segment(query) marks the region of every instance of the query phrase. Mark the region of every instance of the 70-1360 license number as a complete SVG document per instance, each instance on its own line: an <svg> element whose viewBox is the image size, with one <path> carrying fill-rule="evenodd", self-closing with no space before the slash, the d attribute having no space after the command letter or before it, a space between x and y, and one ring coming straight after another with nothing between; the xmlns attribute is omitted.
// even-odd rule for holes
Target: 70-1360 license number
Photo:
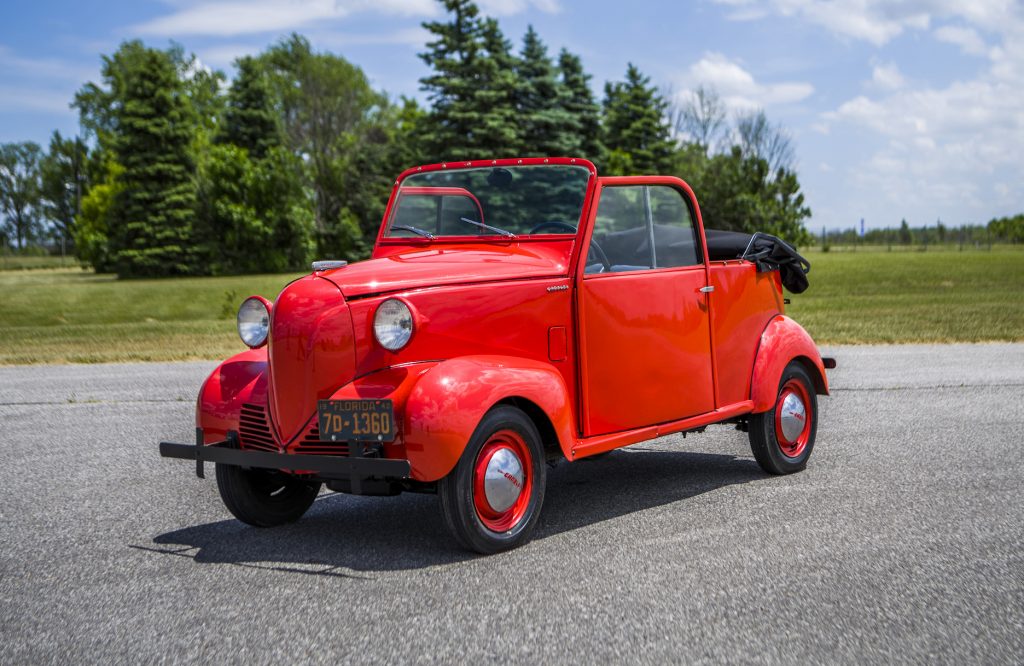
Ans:
<svg viewBox="0 0 1024 666"><path fill-rule="evenodd" d="M391 400L320 400L318 404L318 422L321 441L393 441L395 436L393 404Z"/></svg>

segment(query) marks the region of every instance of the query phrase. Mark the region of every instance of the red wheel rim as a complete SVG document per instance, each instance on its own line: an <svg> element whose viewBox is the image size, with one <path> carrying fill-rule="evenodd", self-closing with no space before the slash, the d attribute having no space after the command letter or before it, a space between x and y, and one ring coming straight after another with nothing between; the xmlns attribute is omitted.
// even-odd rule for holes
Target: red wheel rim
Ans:
<svg viewBox="0 0 1024 666"><path fill-rule="evenodd" d="M780 391L775 408L775 433L782 454L789 458L797 458L803 453L809 443L813 416L810 395L805 385L797 379L791 379L785 383Z"/></svg>
<svg viewBox="0 0 1024 666"><path fill-rule="evenodd" d="M533 472L529 448L521 435L513 430L502 430L493 434L479 451L474 467L473 492L474 506L479 519L486 528L495 532L507 532L517 525L525 514L531 497Z"/></svg>

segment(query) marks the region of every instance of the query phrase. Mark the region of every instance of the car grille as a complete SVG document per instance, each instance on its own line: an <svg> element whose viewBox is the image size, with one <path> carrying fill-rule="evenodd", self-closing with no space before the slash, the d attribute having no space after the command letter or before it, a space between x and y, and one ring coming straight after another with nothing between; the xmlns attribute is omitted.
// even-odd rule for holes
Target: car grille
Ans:
<svg viewBox="0 0 1024 666"><path fill-rule="evenodd" d="M239 433L241 448L274 452L280 451L270 430L265 408L256 404L243 403L240 415Z"/></svg>
<svg viewBox="0 0 1024 666"><path fill-rule="evenodd" d="M350 453L346 442L344 443L325 441L320 441L318 425L315 421L307 430L300 443L294 449L296 453L311 454L334 455L341 455L346 456Z"/></svg>
<svg viewBox="0 0 1024 666"><path fill-rule="evenodd" d="M246 449L277 452L279 449L271 432L265 407L245 402L242 407L240 417L239 434L242 448ZM349 455L349 450L346 443L320 441L318 425L315 419L307 429L303 437L293 449L294 453L321 455Z"/></svg>

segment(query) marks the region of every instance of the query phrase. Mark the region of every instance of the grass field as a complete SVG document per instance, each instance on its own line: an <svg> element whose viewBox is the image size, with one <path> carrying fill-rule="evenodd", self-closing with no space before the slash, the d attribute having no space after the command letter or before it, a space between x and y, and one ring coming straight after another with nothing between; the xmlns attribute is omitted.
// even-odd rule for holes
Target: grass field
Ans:
<svg viewBox="0 0 1024 666"><path fill-rule="evenodd" d="M273 297L295 275L278 275L126 281L77 269L0 271L0 364L178 360L222 358L243 348L235 333L234 314L242 298L253 293ZM991 251L887 252L883 249L807 254L813 264L808 292L792 297L788 313L803 324L819 344L886 343L1024 340L1024 248L996 247Z"/></svg>
<svg viewBox="0 0 1024 666"><path fill-rule="evenodd" d="M803 294L792 296L788 314L805 326L819 344L1014 341L1024 340L1024 246L996 246L991 250L957 251L955 247L948 250L921 252L888 252L884 249L837 253L810 252L806 256L812 264L809 289Z"/></svg>
<svg viewBox="0 0 1024 666"><path fill-rule="evenodd" d="M77 268L79 264L78 260L73 257L39 256L12 256L0 252L0 271L19 270L28 270L62 268Z"/></svg>
<svg viewBox="0 0 1024 666"><path fill-rule="evenodd" d="M75 270L0 271L0 364L177 360L221 358L243 349L235 329L235 314L242 299L255 293L272 297L296 275L268 275L232 277L118 281L114 276Z"/></svg>

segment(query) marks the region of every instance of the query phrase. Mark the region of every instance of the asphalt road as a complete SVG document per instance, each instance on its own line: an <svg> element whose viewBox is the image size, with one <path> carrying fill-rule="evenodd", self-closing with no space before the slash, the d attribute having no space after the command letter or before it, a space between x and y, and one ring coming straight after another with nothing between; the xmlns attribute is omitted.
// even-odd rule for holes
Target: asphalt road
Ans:
<svg viewBox="0 0 1024 666"><path fill-rule="evenodd" d="M1024 344L828 349L841 363L832 374L834 394L822 400L818 443L805 473L770 479L754 464L744 435L723 426L686 439L676 436L550 470L547 502L536 539L519 550L491 557L473 557L452 547L432 496L360 498L325 493L299 524L271 530L251 529L229 518L211 479L197 480L189 464L157 457L158 439L191 440L194 394L211 363L0 368L0 437L5 495L0 511L0 663L127 663L164 661L269 662L836 662L1021 663L1024 657Z"/></svg>

